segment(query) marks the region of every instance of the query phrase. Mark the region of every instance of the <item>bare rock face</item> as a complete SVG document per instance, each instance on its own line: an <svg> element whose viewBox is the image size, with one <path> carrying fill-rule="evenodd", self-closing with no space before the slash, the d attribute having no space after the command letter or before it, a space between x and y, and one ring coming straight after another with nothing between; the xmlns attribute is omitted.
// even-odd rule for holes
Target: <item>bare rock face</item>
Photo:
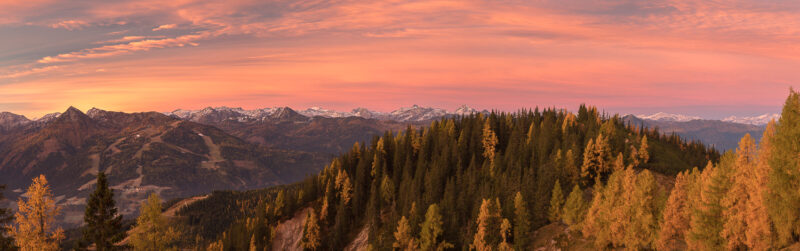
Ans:
<svg viewBox="0 0 800 251"><path fill-rule="evenodd" d="M272 250L301 251L303 250L300 245L302 239L305 220L310 208L306 208L296 213L293 218L279 224L277 228L274 236Z"/></svg>

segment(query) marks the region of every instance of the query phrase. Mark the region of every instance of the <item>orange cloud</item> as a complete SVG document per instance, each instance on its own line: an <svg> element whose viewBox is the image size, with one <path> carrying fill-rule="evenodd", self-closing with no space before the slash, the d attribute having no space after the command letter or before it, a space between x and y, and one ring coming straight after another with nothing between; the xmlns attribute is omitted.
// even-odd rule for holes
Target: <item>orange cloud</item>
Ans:
<svg viewBox="0 0 800 251"><path fill-rule="evenodd" d="M94 1L74 16L63 14L54 20L84 20L81 32L92 30L92 24L124 22L127 36L106 35L76 50L72 44L58 54L49 51L0 70L7 73L0 81L15 85L0 87L0 100L38 100L52 104L48 109L74 103L131 110L193 108L214 104L253 107L280 105L324 105L328 103L346 109L359 105L382 109L432 100L445 107L468 99L486 107L513 108L532 105L574 105L583 101L615 109L638 107L688 106L705 104L769 106L800 78L796 70L800 65L800 5L791 2L742 0L724 2L664 0L656 1L547 0L535 1L287 1L242 0L221 2L200 0L148 1ZM3 18L36 24L50 24L56 21L0 16L0 25ZM10 95L13 87L31 92ZM166 36L153 32L175 28ZM59 94L46 94L53 89L64 91Z"/></svg>

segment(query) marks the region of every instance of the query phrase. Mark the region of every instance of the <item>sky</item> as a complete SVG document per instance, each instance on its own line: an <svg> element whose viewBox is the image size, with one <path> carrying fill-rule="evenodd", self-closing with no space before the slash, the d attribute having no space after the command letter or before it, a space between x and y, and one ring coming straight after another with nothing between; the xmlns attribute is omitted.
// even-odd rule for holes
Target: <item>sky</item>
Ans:
<svg viewBox="0 0 800 251"><path fill-rule="evenodd" d="M528 107L557 107L575 110L581 102L615 114L668 112L717 118L778 112L791 87L800 80L800 0L727 0L723 1L665 0L495 0L491 1L299 0L239 0L217 1L195 0L153 0L131 1L105 0L60 1L46 0L1 0L0 5L0 111L9 111L33 118L74 106L85 111L92 107L121 111L167 111L218 106L252 108L287 106L299 109L316 106L345 111L361 106L382 112L416 104L452 110L463 103L478 109L515 110Z"/></svg>

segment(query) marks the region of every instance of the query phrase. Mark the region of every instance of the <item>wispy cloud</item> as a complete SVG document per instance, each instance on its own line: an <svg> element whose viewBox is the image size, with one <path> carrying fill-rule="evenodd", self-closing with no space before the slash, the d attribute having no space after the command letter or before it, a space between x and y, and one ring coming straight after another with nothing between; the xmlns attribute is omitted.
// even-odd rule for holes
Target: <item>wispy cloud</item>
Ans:
<svg viewBox="0 0 800 251"><path fill-rule="evenodd" d="M151 30L154 31L167 30L176 28L178 26L175 24L163 24L165 25L161 25Z"/></svg>
<svg viewBox="0 0 800 251"><path fill-rule="evenodd" d="M119 43L135 41L143 40L148 39L161 39L166 37L164 36L125 36L121 38L108 40L104 41L96 42L96 44L102 44Z"/></svg>
<svg viewBox="0 0 800 251"><path fill-rule="evenodd" d="M715 97L711 102L707 94L727 89L726 95L764 106L770 96L800 79L800 15L800 2L743 0L724 1L640 0L539 0L535 1L439 0L422 1L280 0L271 1L153 0L119 1L90 0L75 2L40 0L0 1L0 37L7 37L2 28L47 41L28 54L0 58L0 70L6 83L17 78L30 85L50 83L115 83L119 89L138 87L137 83L149 81L157 83L147 88L175 85L174 91L191 95L194 103L205 99L236 100L218 95L243 95L247 92L278 92L286 94L284 101L317 99L337 103L362 96L367 91L378 94L370 102L402 97L404 102L413 102L412 97L397 95L406 87L421 93L430 90L452 89L421 95L432 98L443 95L492 101L493 97L480 97L480 93L492 89L486 86L513 85L493 92L495 102L514 100L574 100L567 96L575 94L585 101L620 107L632 103L656 107L673 101L689 106L700 102L735 103L732 98ZM385 83L402 87L342 88L336 84L349 83ZM190 82L202 83L214 93L196 90ZM656 98L634 98L648 92L664 93ZM67 72L87 72L64 81ZM248 85L230 91L231 85ZM591 90L586 93L577 93L571 89ZM681 96L681 100L669 99L669 95ZM752 97L733 90L746 90ZM768 87L750 88L758 83ZM292 91L306 94L292 96Z"/></svg>
<svg viewBox="0 0 800 251"><path fill-rule="evenodd" d="M65 20L67 21L62 21L50 25L51 28L61 28L69 30L81 29L82 28L88 26L88 23L84 21L76 20Z"/></svg>

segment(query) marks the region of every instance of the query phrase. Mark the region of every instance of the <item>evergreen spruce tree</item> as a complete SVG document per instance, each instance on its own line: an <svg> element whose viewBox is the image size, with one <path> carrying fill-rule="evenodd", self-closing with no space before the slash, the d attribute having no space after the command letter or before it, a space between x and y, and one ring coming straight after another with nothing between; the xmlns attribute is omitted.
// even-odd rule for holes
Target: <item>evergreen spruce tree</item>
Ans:
<svg viewBox="0 0 800 251"><path fill-rule="evenodd" d="M722 237L721 233L724 225L723 216L724 209L720 202L727 192L730 185L729 181L731 166L734 161L734 157L732 153L728 152L723 158L717 166L713 166L710 162L701 174L699 182L699 201L692 203L695 208L692 213L690 219L690 229L687 243L690 249L709 250L719 250L724 249L725 241Z"/></svg>
<svg viewBox="0 0 800 251"><path fill-rule="evenodd" d="M41 175L33 179L33 182L26 192L29 196L27 201L22 198L18 200L19 211L14 215L15 226L12 227L10 232L14 239L17 247L23 251L54 251L59 249L59 242L64 239L64 234L62 228L55 228L55 217L59 214L61 209L55 203L53 194L44 175Z"/></svg>
<svg viewBox="0 0 800 251"><path fill-rule="evenodd" d="M576 183L573 188L568 197L564 206L563 213L563 219L566 224L570 226L570 229L575 230L579 230L587 210L587 205L583 198L583 193L579 186Z"/></svg>
<svg viewBox="0 0 800 251"><path fill-rule="evenodd" d="M145 202L142 203L139 216L136 220L136 224L130 237L131 243L134 249L138 251L152 251L173 249L173 246L179 235L174 228L170 226L166 218L162 214L161 198L156 193L152 193Z"/></svg>
<svg viewBox="0 0 800 251"><path fill-rule="evenodd" d="M123 233L121 224L122 216L118 214L113 197L114 195L113 191L109 188L106 176L103 172L99 172L97 178L96 189L90 196L87 202L84 219L86 224L83 234L83 238L86 243L94 243L96 250L100 251L113 249L116 242L120 240Z"/></svg>
<svg viewBox="0 0 800 251"><path fill-rule="evenodd" d="M569 181L571 185L578 184L581 177L581 171L576 163L576 159L575 154L571 148L565 155L564 166L564 171L567 176Z"/></svg>
<svg viewBox="0 0 800 251"><path fill-rule="evenodd" d="M0 250L15 250L16 248L14 244L14 240L11 236L7 236L11 228L10 227L14 219L9 209L4 208L0 208ZM5 189L5 185L0 185L0 201L3 201L5 198L3 192Z"/></svg>
<svg viewBox="0 0 800 251"><path fill-rule="evenodd" d="M514 230L514 246L516 250L526 250L530 248L530 239L531 229L530 216L529 212L527 208L527 204L522 196L521 192L517 192L515 196L514 202L515 212L515 218L513 230Z"/></svg>
<svg viewBox="0 0 800 251"><path fill-rule="evenodd" d="M425 221L421 224L420 239L420 250L427 251L441 251L454 246L444 240L440 240L444 231L442 217L439 211L439 208L437 204L431 204L428 209L425 216Z"/></svg>
<svg viewBox="0 0 800 251"><path fill-rule="evenodd" d="M557 179L552 190L552 194L550 202L550 207L549 211L548 218L551 222L558 222L562 220L564 202L564 196L562 192L560 183Z"/></svg>

